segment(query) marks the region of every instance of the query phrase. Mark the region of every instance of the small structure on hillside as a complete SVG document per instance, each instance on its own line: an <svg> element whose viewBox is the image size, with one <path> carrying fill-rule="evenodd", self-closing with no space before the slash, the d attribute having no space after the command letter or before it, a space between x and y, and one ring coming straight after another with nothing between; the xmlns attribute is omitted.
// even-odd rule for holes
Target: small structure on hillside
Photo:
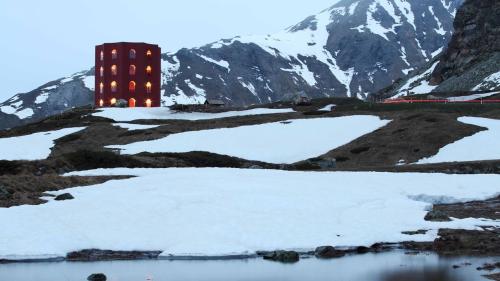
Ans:
<svg viewBox="0 0 500 281"><path fill-rule="evenodd" d="M215 107L223 107L225 106L225 102L223 100L217 99L207 99L204 104L207 108L208 106Z"/></svg>
<svg viewBox="0 0 500 281"><path fill-rule="evenodd" d="M285 94L281 100L283 102L290 102L294 104L294 105L301 106L310 105L312 104L312 100L303 90L299 92Z"/></svg>

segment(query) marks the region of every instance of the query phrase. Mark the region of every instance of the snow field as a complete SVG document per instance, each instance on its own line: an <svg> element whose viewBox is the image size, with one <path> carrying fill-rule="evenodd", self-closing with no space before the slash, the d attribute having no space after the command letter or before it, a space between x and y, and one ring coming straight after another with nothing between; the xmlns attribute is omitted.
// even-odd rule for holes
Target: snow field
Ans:
<svg viewBox="0 0 500 281"><path fill-rule="evenodd" d="M71 188L56 193L70 192L76 199L67 201L53 201L39 206L21 206L0 210L0 221L8 221L0 233L0 256L20 257L25 256L63 256L70 251L93 248L116 250L162 250L162 255L189 256L214 256L249 253L261 250L286 249L312 249L319 245L351 246L368 245L383 241L431 241L437 237L436 229L443 228L477 229L478 225L500 226L500 221L472 219L454 220L450 222L430 222L423 220L431 201L447 200L446 202L481 200L495 196L500 191L500 175L462 175L359 172L327 172L323 173L205 168L167 169L120 169L77 172L68 175L134 175L138 177L122 180L116 180L94 186ZM426 235L407 236L400 232L420 229L431 229Z"/></svg>

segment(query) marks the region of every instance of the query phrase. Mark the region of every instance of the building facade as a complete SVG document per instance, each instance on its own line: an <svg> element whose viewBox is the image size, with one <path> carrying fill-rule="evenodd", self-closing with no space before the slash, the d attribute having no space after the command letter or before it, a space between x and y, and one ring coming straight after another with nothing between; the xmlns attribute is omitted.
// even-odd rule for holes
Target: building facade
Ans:
<svg viewBox="0 0 500 281"><path fill-rule="evenodd" d="M161 50L159 46L145 43L136 43L120 42L118 43L106 43L95 47L95 105L98 107L125 106L132 107L159 107L161 103Z"/></svg>

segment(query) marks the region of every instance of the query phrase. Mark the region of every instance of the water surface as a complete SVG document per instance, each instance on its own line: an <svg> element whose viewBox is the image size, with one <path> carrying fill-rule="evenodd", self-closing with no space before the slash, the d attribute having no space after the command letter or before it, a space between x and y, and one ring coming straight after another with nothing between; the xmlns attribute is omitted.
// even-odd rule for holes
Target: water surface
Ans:
<svg viewBox="0 0 500 281"><path fill-rule="evenodd" d="M0 281L83 281L92 273L101 272L106 274L111 281L139 281L143 280L164 281L280 281L378 281L460 281L488 280L480 276L489 272L477 271L476 267L488 262L498 261L500 258L488 257L484 258L472 257L440 257L431 253L422 253L414 255L408 255L401 251L394 251L384 253L347 256L341 259L327 260L319 260L315 258L308 258L294 264L282 264L259 259L220 261L169 261L165 260L145 261L83 262L31 263L0 265ZM465 263L471 263L471 265L464 265L457 269L453 269L452 265L461 265Z"/></svg>

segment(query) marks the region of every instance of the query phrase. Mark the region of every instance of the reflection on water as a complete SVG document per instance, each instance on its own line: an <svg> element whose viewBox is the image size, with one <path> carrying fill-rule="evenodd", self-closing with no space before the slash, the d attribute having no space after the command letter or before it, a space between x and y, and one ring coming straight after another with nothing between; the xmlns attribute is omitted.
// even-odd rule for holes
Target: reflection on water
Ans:
<svg viewBox="0 0 500 281"><path fill-rule="evenodd" d="M0 281L85 281L87 276L92 273L101 272L106 274L111 281L143 281L147 280L160 281L296 281L424 281L464 281L485 280L480 276L485 272L479 272L474 269L486 262L492 262L496 258L443 258L433 254L407 255L399 250L385 253L348 256L340 259L328 260L319 260L314 258L304 259L295 264L280 264L259 259L224 261L127 261L84 263L70 263L66 262L52 263L8 264L0 265ZM453 269L453 265L467 262L472 264Z"/></svg>
<svg viewBox="0 0 500 281"><path fill-rule="evenodd" d="M431 267L420 270L411 269L409 270L399 270L391 272L381 274L381 280L386 281L468 281L464 277L460 275L452 274L453 269L449 268L442 267L436 268Z"/></svg>

